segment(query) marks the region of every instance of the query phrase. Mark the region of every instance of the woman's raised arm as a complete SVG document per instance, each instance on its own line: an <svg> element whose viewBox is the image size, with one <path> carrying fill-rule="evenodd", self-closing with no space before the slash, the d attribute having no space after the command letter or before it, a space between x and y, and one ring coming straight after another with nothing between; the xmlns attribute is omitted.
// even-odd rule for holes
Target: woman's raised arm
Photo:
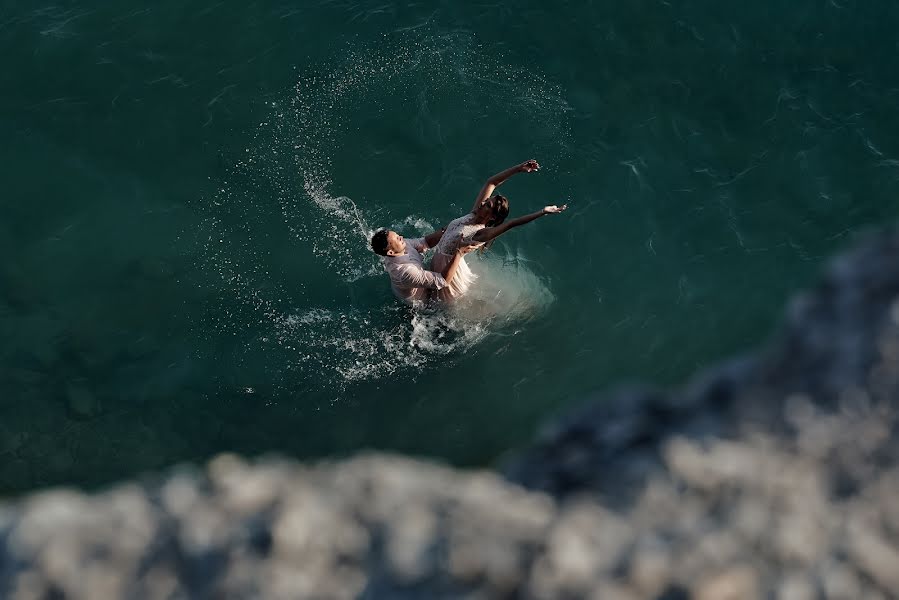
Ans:
<svg viewBox="0 0 899 600"><path fill-rule="evenodd" d="M489 242L509 230L528 223L548 214L557 214L562 212L567 209L567 204L560 206L552 205L544 207L541 211L520 217L507 221L500 225L495 227L487 227L479 230L472 236L472 240L476 242Z"/></svg>
<svg viewBox="0 0 899 600"><path fill-rule="evenodd" d="M519 173L527 173L536 171L540 168L536 160L532 159L509 168L496 174L489 178L482 188L475 201L472 210L473 211L477 210L481 202L492 195L496 187L502 184L513 175Z"/></svg>

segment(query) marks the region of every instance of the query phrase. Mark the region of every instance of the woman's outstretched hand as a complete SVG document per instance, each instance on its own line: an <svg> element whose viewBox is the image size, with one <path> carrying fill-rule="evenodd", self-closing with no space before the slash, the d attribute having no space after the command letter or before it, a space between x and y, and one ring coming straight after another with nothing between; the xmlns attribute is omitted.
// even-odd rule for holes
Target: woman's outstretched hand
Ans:
<svg viewBox="0 0 899 600"><path fill-rule="evenodd" d="M544 207L543 212L545 214L553 214L560 213L567 209L567 204L560 206L552 205Z"/></svg>
<svg viewBox="0 0 899 600"><path fill-rule="evenodd" d="M540 167L536 160L530 159L520 164L518 168L522 172L528 173L532 172L537 171Z"/></svg>

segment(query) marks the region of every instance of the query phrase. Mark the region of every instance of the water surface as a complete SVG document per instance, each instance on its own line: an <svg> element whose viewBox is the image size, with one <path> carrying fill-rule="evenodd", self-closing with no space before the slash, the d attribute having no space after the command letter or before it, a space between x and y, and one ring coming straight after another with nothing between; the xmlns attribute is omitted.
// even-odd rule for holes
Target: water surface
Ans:
<svg viewBox="0 0 899 600"><path fill-rule="evenodd" d="M704 2L447 3L408 5L357 2L243 3L72 3L0 7L0 49L6 57L0 106L4 184L0 247L0 491L13 492L53 483L94 484L226 450L323 458L372 447L436 456L458 464L485 464L530 436L538 420L613 383L637 378L674 386L700 366L765 340L790 292L811 281L825 259L863 229L893 220L899 163L895 29L899 7L887 2L762 1L749 6ZM503 187L515 215L567 200L571 210L508 234L475 266L493 286L472 311L453 315L415 314L395 303L365 236L384 225L411 237L465 213L486 176L533 156L545 166L538 174L516 176Z"/></svg>

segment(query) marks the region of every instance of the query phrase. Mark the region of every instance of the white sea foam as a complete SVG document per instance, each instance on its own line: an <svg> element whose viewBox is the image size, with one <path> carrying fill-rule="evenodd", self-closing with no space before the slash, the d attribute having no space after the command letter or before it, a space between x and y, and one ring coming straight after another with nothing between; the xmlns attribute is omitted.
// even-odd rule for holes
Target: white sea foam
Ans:
<svg viewBox="0 0 899 600"><path fill-rule="evenodd" d="M522 255L509 252L501 253L497 250L491 250L483 257L467 260L473 271L480 277L467 296L451 308L453 312L476 322L486 321L496 325L526 321L541 316L554 300L554 296L544 281L528 267L528 260Z"/></svg>

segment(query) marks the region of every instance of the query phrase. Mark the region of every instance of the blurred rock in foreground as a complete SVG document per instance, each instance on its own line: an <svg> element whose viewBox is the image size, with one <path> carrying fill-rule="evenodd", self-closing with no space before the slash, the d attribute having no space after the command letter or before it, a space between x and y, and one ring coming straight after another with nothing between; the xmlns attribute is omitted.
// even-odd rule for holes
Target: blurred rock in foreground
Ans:
<svg viewBox="0 0 899 600"><path fill-rule="evenodd" d="M761 353L708 370L678 393L636 387L604 395L544 428L533 445L509 459L503 474L461 471L400 457L371 455L310 467L284 461L245 462L234 456L217 457L203 472L179 471L156 483L126 484L93 497L70 491L41 492L0 510L0 598L355 598L738 599L899 598L899 435L895 432L899 386L899 233L879 235L836 261L819 287L792 303L782 333Z"/></svg>

